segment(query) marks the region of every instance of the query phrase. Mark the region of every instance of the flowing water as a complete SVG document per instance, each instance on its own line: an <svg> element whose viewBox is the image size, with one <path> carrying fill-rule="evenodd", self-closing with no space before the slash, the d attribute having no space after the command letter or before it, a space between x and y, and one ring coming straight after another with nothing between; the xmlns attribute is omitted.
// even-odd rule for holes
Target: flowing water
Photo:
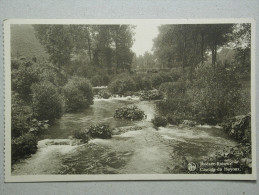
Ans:
<svg viewBox="0 0 259 195"><path fill-rule="evenodd" d="M217 150L227 146L233 146L237 144L220 128L208 126L187 127L169 126L164 128L154 129L151 122L156 112L154 102L148 101L141 101L137 98L132 97L106 99L95 99L94 104L84 111L76 113L66 114L52 126L46 134L41 136L41 140L38 143L38 151L30 157L19 162L12 166L12 175L55 174L121 174L162 173L179 173L186 168L185 161L196 161L208 156ZM71 138L74 131L87 129L91 124L101 122L108 124L115 129L112 139L92 139L86 144L80 144L79 141ZM119 120L112 118L116 108L129 104L134 104L144 111L147 117L144 121L133 121Z"/></svg>

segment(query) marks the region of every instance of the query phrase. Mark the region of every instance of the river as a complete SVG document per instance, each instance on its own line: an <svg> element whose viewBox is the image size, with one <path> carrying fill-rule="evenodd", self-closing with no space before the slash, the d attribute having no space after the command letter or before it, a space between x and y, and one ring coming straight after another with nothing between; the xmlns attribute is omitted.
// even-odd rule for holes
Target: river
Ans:
<svg viewBox="0 0 259 195"><path fill-rule="evenodd" d="M151 120L156 113L155 104L151 101L141 101L135 97L119 97L107 99L95 99L93 104L86 110L76 113L68 113L62 116L40 139L37 152L30 157L20 161L12 166L12 175L35 175L58 174L114 174L171 173L182 173L186 168L186 162L194 161L196 162L208 156L217 150L221 149L226 146L233 146L237 143L229 137L221 128L210 126L183 127L175 126L161 127L157 129L153 128ZM86 129L91 124L101 122L108 124L115 129L112 139L92 139L86 144L82 144L71 138L73 131ZM130 121L114 119L113 115L117 107L134 104L144 111L147 117L144 121Z"/></svg>

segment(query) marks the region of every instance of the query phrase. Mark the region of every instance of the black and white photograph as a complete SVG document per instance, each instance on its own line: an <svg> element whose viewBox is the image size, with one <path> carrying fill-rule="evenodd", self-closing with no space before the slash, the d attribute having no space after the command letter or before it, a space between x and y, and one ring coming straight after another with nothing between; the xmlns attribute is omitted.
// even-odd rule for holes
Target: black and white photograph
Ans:
<svg viewBox="0 0 259 195"><path fill-rule="evenodd" d="M98 180L147 180L209 179L256 180L255 146L254 75L254 20L236 19L198 20L46 20L5 20L4 30L5 34L5 150L5 180L11 182Z"/></svg>

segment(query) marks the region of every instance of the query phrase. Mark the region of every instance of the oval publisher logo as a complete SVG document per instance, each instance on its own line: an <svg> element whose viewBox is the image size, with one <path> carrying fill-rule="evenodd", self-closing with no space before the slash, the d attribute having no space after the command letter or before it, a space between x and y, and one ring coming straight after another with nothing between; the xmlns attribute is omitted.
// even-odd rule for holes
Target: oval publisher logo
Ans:
<svg viewBox="0 0 259 195"><path fill-rule="evenodd" d="M188 162L188 170L191 171L195 171L197 167L195 163L194 162L190 162L189 164Z"/></svg>

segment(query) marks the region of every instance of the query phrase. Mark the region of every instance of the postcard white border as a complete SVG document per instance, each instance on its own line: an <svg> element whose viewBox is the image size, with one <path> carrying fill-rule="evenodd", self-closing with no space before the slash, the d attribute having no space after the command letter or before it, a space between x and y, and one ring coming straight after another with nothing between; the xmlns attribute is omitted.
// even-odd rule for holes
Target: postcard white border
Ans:
<svg viewBox="0 0 259 195"><path fill-rule="evenodd" d="M4 21L4 55L5 101L5 178L5 182L34 182L57 181L95 181L116 180L120 181L125 180L180 180L256 180L256 130L255 91L256 90L255 79L255 20L248 18L240 18L238 19L9 19ZM252 136L252 174L115 174L87 175L35 175L13 176L11 174L11 64L10 26L12 24L144 24L142 23L149 24L200 24L223 23L251 23L251 101L251 114L252 128L251 132Z"/></svg>

